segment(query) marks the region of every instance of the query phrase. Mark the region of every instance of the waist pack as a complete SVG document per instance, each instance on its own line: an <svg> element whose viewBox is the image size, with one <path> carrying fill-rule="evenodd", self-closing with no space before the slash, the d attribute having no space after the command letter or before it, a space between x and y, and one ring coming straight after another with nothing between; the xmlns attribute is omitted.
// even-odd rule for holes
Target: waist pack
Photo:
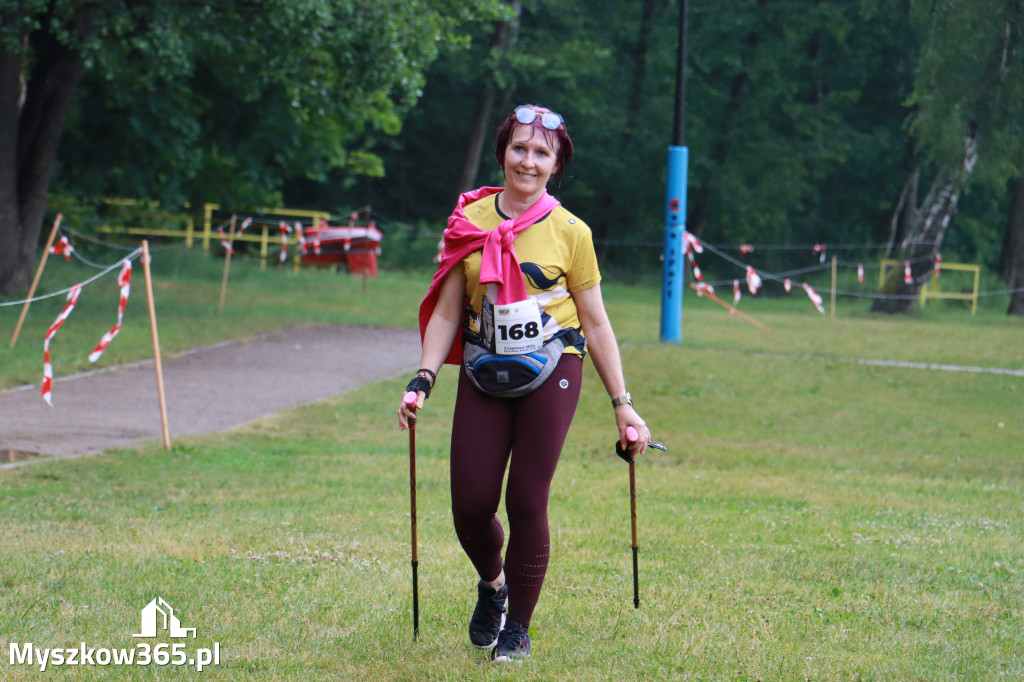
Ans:
<svg viewBox="0 0 1024 682"><path fill-rule="evenodd" d="M566 346L575 345L583 338L576 329L568 329L547 340L539 351L517 355L500 355L483 346L479 338L467 338L463 351L463 362L468 376L475 387L490 396L512 398L529 394L538 388L554 370Z"/></svg>

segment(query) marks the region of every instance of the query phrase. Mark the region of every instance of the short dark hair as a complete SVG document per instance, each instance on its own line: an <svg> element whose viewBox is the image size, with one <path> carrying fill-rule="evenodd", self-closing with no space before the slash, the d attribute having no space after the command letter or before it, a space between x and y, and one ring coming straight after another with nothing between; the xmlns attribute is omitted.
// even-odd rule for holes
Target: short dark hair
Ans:
<svg viewBox="0 0 1024 682"><path fill-rule="evenodd" d="M555 130L550 130L544 127L539 116L530 124L523 124L518 121L514 109L499 127L496 134L495 147L495 157L500 168L504 168L505 153L508 145L516 128L526 125L543 134L549 143L556 142L552 146L556 147L556 171L552 174L559 177L573 157L573 143L567 132L564 123ZM539 114L551 111L544 107L529 104L522 105L533 109Z"/></svg>

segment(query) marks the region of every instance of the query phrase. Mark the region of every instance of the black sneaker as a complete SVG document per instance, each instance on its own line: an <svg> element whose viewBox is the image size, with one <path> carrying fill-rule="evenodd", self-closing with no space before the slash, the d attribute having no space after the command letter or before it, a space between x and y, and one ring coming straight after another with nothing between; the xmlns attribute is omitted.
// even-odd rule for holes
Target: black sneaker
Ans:
<svg viewBox="0 0 1024 682"><path fill-rule="evenodd" d="M478 600L470 621L469 628L470 640L474 647L481 649L492 649L497 642L499 634L505 622L505 611L507 603L508 593L507 584L496 590L487 586L481 581L478 585Z"/></svg>
<svg viewBox="0 0 1024 682"><path fill-rule="evenodd" d="M530 639L527 629L514 620L509 620L499 634L497 643L491 654L492 661L497 662L515 661L520 662L530 656Z"/></svg>

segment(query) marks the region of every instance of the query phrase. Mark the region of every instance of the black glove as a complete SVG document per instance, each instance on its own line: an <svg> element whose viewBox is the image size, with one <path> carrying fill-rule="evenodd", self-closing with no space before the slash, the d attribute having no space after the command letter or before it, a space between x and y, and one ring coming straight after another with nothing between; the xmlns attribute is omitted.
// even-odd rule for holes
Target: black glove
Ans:
<svg viewBox="0 0 1024 682"><path fill-rule="evenodd" d="M428 399L431 391L431 382L423 376L417 375L409 382L406 388L407 392L411 391L414 392L423 391L425 394Z"/></svg>

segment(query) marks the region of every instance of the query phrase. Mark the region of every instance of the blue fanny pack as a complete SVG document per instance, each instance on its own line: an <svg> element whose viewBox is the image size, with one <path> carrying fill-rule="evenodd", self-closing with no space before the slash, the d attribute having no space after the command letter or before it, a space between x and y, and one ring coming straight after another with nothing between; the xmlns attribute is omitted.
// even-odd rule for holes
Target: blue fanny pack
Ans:
<svg viewBox="0 0 1024 682"><path fill-rule="evenodd" d="M539 351L516 355L500 355L473 341L467 339L463 349L463 362L468 376L476 388L489 395L509 398L518 397L531 393L542 384L554 370L566 346L574 345L583 338L576 329L568 329L547 340Z"/></svg>

